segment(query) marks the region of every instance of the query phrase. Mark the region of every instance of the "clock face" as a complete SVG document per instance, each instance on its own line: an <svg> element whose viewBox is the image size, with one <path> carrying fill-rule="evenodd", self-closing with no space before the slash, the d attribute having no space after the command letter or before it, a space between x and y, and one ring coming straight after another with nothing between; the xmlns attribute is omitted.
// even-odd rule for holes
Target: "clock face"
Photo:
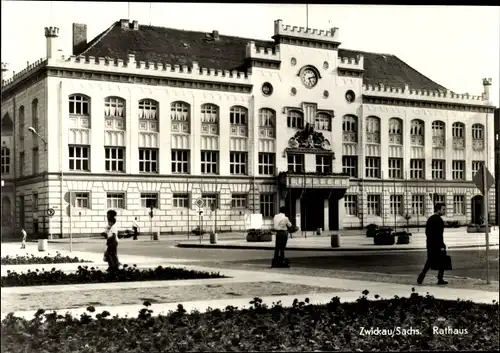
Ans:
<svg viewBox="0 0 500 353"><path fill-rule="evenodd" d="M317 84L318 80L318 76L315 71L309 68L307 68L302 71L301 76L302 83L308 88L312 88L313 87Z"/></svg>

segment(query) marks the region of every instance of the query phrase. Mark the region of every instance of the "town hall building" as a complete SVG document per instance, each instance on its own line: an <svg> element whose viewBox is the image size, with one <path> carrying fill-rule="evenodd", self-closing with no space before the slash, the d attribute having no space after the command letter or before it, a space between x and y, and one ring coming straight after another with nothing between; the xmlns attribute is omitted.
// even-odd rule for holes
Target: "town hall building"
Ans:
<svg viewBox="0 0 500 353"><path fill-rule="evenodd" d="M88 42L86 24L73 24L73 55L64 57L58 49L59 28L45 27L47 55L10 78L2 77L2 234L21 228L49 232L55 236L84 235L102 232L108 208L117 210L119 227L128 229L136 216L143 231L186 232L198 226L201 218L204 228L211 228L217 221L217 231L244 230L246 215L258 213L263 215L264 227L270 227L279 206L285 206L292 221L303 230L335 230L365 226L371 223L394 226L423 225L432 212L434 202L446 202L446 220L479 224L483 200L472 179L484 161L490 170L494 169L493 107L488 99L492 79L483 79L484 95L457 94L432 81L395 56L343 49L338 28L323 30L298 28L276 20L271 42L223 35L215 31L205 33L141 25L136 21L120 20ZM495 189L489 192L490 214L494 223ZM7 71L7 64L2 63L2 74Z"/></svg>

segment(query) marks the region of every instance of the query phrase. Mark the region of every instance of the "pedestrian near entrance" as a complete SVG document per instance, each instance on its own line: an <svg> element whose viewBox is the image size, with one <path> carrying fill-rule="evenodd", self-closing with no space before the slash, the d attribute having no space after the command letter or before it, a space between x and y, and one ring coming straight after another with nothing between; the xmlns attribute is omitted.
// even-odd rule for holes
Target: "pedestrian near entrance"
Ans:
<svg viewBox="0 0 500 353"><path fill-rule="evenodd" d="M104 255L104 259L108 264L108 271L112 272L118 270L120 264L118 260L117 249L119 240L118 235L118 228L116 224L116 217L117 213L113 210L109 210L107 213L107 218L108 224L103 234L106 238L106 242L107 248Z"/></svg>
<svg viewBox="0 0 500 353"><path fill-rule="evenodd" d="M132 228L134 233L133 238L133 240L137 240L138 236L138 232L139 226L137 221L137 217L136 216L132 224Z"/></svg>
<svg viewBox="0 0 500 353"><path fill-rule="evenodd" d="M285 214L286 207L280 207L279 213L275 215L273 221L274 225L274 229L277 233L276 234L275 244L274 257L272 261L272 267L290 267L286 261L284 252L285 251L288 238L288 231L289 227L294 227Z"/></svg>
<svg viewBox="0 0 500 353"><path fill-rule="evenodd" d="M25 249L26 247L27 233L23 227L21 230L22 238L22 240L21 249Z"/></svg>
<svg viewBox="0 0 500 353"><path fill-rule="evenodd" d="M429 269L438 269L438 280L437 284L442 285L449 284L443 278L445 269L446 251L446 247L443 236L444 232L444 223L442 216L445 214L446 208L445 204L441 203L437 203L434 207L434 214L427 220L425 232L426 236L427 260L422 271L419 275L417 281L418 284L422 284L426 274Z"/></svg>

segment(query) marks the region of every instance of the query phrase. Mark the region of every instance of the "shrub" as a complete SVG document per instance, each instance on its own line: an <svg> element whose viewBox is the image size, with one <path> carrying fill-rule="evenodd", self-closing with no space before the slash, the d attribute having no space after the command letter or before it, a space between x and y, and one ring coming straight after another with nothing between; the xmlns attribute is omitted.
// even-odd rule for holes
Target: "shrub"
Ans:
<svg viewBox="0 0 500 353"><path fill-rule="evenodd" d="M203 236L201 235L206 234L206 231L205 230L201 230L199 226L196 227L190 232L197 236Z"/></svg>
<svg viewBox="0 0 500 353"><path fill-rule="evenodd" d="M251 230L248 230L246 238L247 242L271 242L272 240L272 232L269 230L253 229L249 229Z"/></svg>
<svg viewBox="0 0 500 353"><path fill-rule="evenodd" d="M292 307L285 308L278 302L269 307L259 298L254 298L247 309L228 306L223 310L209 308L205 313L194 311L188 314L180 303L175 311L155 317L150 303L146 302L136 318L111 317L109 312L96 313L92 305L78 318L69 314L47 313L40 309L32 320L15 317L11 312L1 323L2 352L58 352L62 353L107 352L125 353L140 352L233 351L441 351L453 350L466 351L497 351L499 342L499 304L478 304L468 301L450 301L436 299L428 295L424 297L414 293L408 298L395 297L387 300L367 300L368 291L364 291L364 295L354 303L343 303L336 297L324 305L311 305L306 297L304 301L295 300ZM443 330L449 328L460 330L462 334L433 334L433 327ZM387 330L386 334L364 334L360 333L361 327ZM411 334L395 331L393 336L390 331L397 327L407 330L414 329Z"/></svg>
<svg viewBox="0 0 500 353"><path fill-rule="evenodd" d="M7 271L7 276L1 276L1 287L26 286L57 285L70 284L100 283L165 280L201 279L214 278L228 278L213 272L203 272L171 267L164 267L160 266L155 269L146 269L140 270L133 266L124 265L123 269L110 273L98 270L93 267L89 269L88 266L78 266L76 273L65 273L54 268L50 271L39 270L33 271L28 270L28 273L18 273L14 271Z"/></svg>
<svg viewBox="0 0 500 353"><path fill-rule="evenodd" d="M8 255L4 257L1 257L1 265L17 265L24 264L22 265L33 264L46 264L69 263L89 263L90 261L81 260L77 257L62 256L60 253L56 252L56 256L52 257L50 256L38 257L32 254L31 255L27 254L23 256L16 255L14 258Z"/></svg>
<svg viewBox="0 0 500 353"><path fill-rule="evenodd" d="M388 227L381 227L377 232L374 237L374 245L393 245L395 242L395 237L393 232L393 229Z"/></svg>
<svg viewBox="0 0 500 353"><path fill-rule="evenodd" d="M397 244L409 244L410 242L410 237L412 234L405 231L400 231L402 232L395 232L393 236L398 237Z"/></svg>
<svg viewBox="0 0 500 353"><path fill-rule="evenodd" d="M378 230L378 225L372 223L366 226L367 231L366 236L369 237L374 237L376 234Z"/></svg>

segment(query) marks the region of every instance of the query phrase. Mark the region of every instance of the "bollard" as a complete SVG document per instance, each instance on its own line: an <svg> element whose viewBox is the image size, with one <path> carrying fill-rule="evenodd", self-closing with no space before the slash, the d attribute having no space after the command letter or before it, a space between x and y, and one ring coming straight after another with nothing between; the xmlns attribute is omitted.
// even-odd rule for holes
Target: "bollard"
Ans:
<svg viewBox="0 0 500 353"><path fill-rule="evenodd" d="M316 234L320 236L322 235L322 228L317 228L317 230Z"/></svg>
<svg viewBox="0 0 500 353"><path fill-rule="evenodd" d="M43 251L47 251L48 247L48 239L38 239L38 251L43 252Z"/></svg>
<svg viewBox="0 0 500 353"><path fill-rule="evenodd" d="M153 235L153 240L158 241L160 240L160 232L158 231L156 232L154 232Z"/></svg>
<svg viewBox="0 0 500 353"><path fill-rule="evenodd" d="M210 235L210 244L216 244L218 239L218 237L217 233L211 232Z"/></svg>
<svg viewBox="0 0 500 353"><path fill-rule="evenodd" d="M332 248L336 248L340 247L340 234L337 232L331 234L331 246Z"/></svg>

